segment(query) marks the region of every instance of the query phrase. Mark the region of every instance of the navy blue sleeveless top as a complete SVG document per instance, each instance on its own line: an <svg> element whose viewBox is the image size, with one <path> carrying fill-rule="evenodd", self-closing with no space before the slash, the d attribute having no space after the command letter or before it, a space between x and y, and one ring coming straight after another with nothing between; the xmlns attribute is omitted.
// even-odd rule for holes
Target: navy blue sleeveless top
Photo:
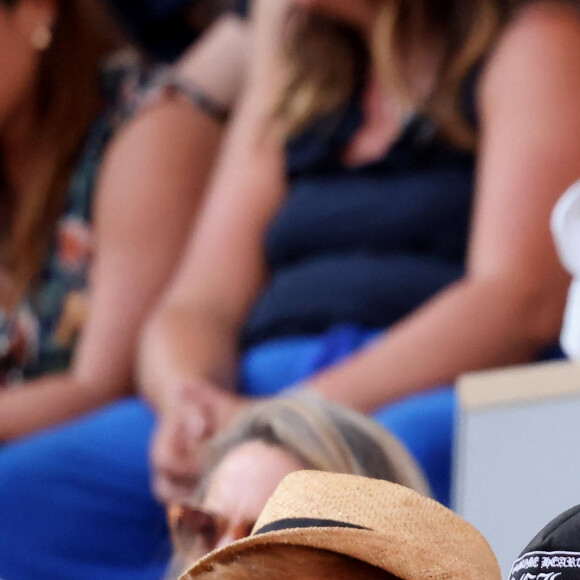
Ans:
<svg viewBox="0 0 580 580"><path fill-rule="evenodd" d="M354 324L370 328L384 328L396 322L463 274L474 183L474 159L472 154L452 147L438 136L433 124L419 115L410 120L399 137L382 159L353 169L342 164L342 155L363 121L361 102L359 98L347 108L340 122L330 131L328 123L320 123L290 143L287 150L287 169L289 189L284 205L269 227L265 240L267 261L272 276L251 312L244 331L244 347L277 337L320 333L338 324Z"/></svg>

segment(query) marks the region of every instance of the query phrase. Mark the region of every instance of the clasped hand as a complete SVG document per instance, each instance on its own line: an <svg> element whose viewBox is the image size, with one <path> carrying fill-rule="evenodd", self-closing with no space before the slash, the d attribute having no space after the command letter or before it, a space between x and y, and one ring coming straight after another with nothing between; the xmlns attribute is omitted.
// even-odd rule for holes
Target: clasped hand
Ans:
<svg viewBox="0 0 580 580"><path fill-rule="evenodd" d="M177 388L158 416L156 429L151 446L151 460L153 475L153 489L157 499L166 504L182 504L191 500L203 471L204 462L208 449L208 444L215 435L227 428L237 414L251 404L249 399L225 391L216 386L207 383L193 384L184 383L181 387Z"/></svg>

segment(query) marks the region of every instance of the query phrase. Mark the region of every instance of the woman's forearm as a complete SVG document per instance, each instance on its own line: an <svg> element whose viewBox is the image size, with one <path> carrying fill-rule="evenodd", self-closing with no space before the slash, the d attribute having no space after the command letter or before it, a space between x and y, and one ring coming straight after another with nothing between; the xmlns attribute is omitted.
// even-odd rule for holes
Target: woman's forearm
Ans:
<svg viewBox="0 0 580 580"><path fill-rule="evenodd" d="M0 442L19 438L75 418L100 407L128 393L130 389L119 386L111 386L103 388L84 385L77 380L71 372L46 376L0 392Z"/></svg>
<svg viewBox="0 0 580 580"><path fill-rule="evenodd" d="M451 286L357 354L313 378L309 385L330 398L366 412L405 396L442 384L452 384L461 373L480 369L527 362L533 359L541 349L556 340L565 298L565 284L558 283L556 288L536 293L519 291L508 284L494 281L471 281L466 279Z"/></svg>
<svg viewBox="0 0 580 580"><path fill-rule="evenodd" d="M237 357L235 333L210 314L179 306L165 306L157 312L148 325L141 344L140 353L140 375L139 380L141 391L152 406L160 412L182 395L182 391L189 391L189 395L194 397L197 384L210 385L227 390L234 390L236 385L236 361Z"/></svg>

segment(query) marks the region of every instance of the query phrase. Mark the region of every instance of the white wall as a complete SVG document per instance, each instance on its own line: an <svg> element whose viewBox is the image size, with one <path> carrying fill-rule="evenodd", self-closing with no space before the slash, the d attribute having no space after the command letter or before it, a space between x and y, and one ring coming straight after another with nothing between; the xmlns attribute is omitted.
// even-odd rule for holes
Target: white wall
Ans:
<svg viewBox="0 0 580 580"><path fill-rule="evenodd" d="M537 532L556 515L580 502L580 367L565 363L551 363L495 373L483 373L466 378L459 387L459 412L455 456L454 493L454 509L482 532L497 555L505 579L512 562Z"/></svg>

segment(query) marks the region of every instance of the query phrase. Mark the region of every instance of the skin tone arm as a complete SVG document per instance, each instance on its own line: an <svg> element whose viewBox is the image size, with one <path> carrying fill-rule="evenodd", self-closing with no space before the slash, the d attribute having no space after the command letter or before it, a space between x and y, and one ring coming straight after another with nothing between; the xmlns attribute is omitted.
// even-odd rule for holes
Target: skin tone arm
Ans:
<svg viewBox="0 0 580 580"><path fill-rule="evenodd" d="M162 418L152 452L156 475L154 486L159 497L167 501L179 502L191 496L200 449L194 441L227 424L244 403L227 393L234 390L238 332L247 311L267 276L262 250L262 234L282 202L285 189L283 152L280 142L272 132L263 130L271 116L271 105L280 86L282 68L273 54L279 38L283 13L289 1L254 2L251 26L252 49L246 89L231 125L209 186L197 231L191 239L177 276L146 328L140 350L139 378L142 392Z"/></svg>
<svg viewBox="0 0 580 580"><path fill-rule="evenodd" d="M187 383L189 377L204 376L212 382L230 390L235 387L235 368L237 331L243 322L245 314L266 278L262 249L262 234L283 199L285 189L283 152L278 138L263 129L271 116L271 105L277 93L280 80L278 61L271 57L277 36L275 26L263 26L276 21L272 12L278 12L280 22L284 4L289 0L279 2L256 2L265 14L257 10L251 25L252 55L246 89L227 135L210 183L198 227L192 236L176 278L158 307L146 330L141 351L140 373L142 390L155 407L162 408L167 400L167 389L157 387L166 383L174 384L181 371ZM188 372L200 365L206 367L202 374ZM190 366L193 351L196 362Z"/></svg>
<svg viewBox="0 0 580 580"><path fill-rule="evenodd" d="M466 275L357 354L311 379L307 386L359 410L370 411L393 400L439 384L452 383L462 372L532 360L541 349L557 339L569 279L559 264L549 233L549 215L560 194L580 175L580 21L571 7L545 2L525 8L505 32L490 61L478 89L482 131L478 160L476 202ZM244 175L230 162L230 175L222 174L224 192L214 186L213 216L208 216L172 290L149 328L142 353L143 386L160 412L160 427L153 451L158 493L163 498L171 497L172 484L186 483L185 475L192 472L193 449L182 443L187 431L187 418L183 417L180 436L175 427L181 400L189 403L191 423L188 434L202 436L209 428L223 428L245 401L224 391L232 385L236 335L263 277L257 275L260 251L255 245L279 201L257 197L258 188L229 215L222 207L234 202L231 183L244 185ZM260 164L261 179L279 179L280 160ZM230 243L214 253L212 247L227 229ZM268 210L252 222L248 206ZM236 194L246 197L239 187Z"/></svg>
<svg viewBox="0 0 580 580"><path fill-rule="evenodd" d="M148 106L123 128L110 146L103 164L97 190L96 217L96 254L91 277L90 310L70 372L39 378L21 388L0 392L0 440L9 440L69 419L91 410L132 391L133 364L135 344L144 317L169 277L181 253L221 138L222 126L178 95ZM216 25L201 42L199 50L188 55L182 65L185 75L205 81L204 87L224 105L231 106L236 95L230 85L224 91L218 77L235 77L234 71L243 71L245 64L246 34L242 23L230 18ZM211 72L207 63L212 52L221 56Z"/></svg>
<svg viewBox="0 0 580 580"><path fill-rule="evenodd" d="M466 276L390 330L388 335L346 362L314 378L310 386L332 398L364 411L369 411L384 403L438 384L450 384L461 373L477 369L530 361L546 346L557 341L569 278L559 264L549 229L550 214L559 196L580 174L580 112L576 104L580 94L580 21L572 8L546 3L526 8L505 34L491 59L480 87L482 137L477 175L477 193ZM354 384L365 384L365 389L351 389Z"/></svg>

